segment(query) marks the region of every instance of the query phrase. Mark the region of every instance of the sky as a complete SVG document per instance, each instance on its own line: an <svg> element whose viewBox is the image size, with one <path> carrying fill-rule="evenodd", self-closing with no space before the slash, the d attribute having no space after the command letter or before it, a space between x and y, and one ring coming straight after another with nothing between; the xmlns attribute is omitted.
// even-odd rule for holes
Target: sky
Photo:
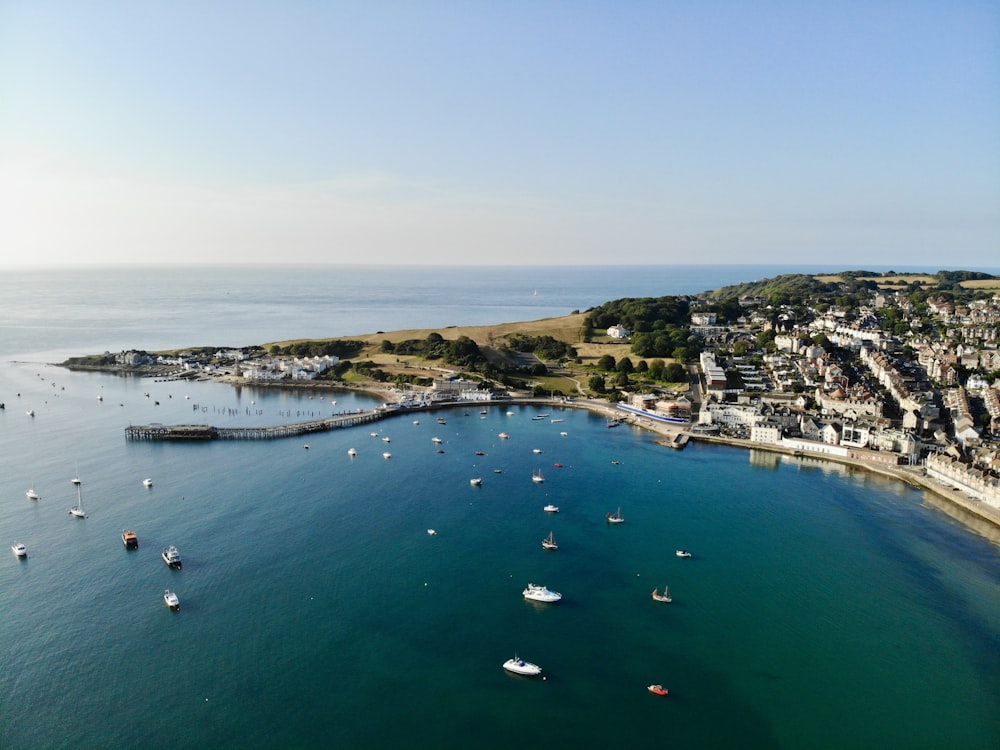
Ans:
<svg viewBox="0 0 1000 750"><path fill-rule="evenodd" d="M320 263L504 265L734 263L1000 267L1000 0L521 1L237 0L0 0L0 266L141 263Z"/></svg>

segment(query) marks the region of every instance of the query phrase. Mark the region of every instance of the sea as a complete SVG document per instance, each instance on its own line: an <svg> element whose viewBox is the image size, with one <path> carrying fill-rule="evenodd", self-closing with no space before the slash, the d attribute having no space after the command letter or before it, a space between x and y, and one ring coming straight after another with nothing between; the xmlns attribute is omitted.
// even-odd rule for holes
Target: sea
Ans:
<svg viewBox="0 0 1000 750"><path fill-rule="evenodd" d="M411 328L440 328L560 316L617 298L693 293L777 274L842 269L754 265L628 267L153 266L3 269L0 288L0 540L26 544L27 559L0 555L0 748L660 748L1000 748L1000 547L996 534L955 517L920 490L836 464L693 442L682 452L657 445L652 434L573 407L471 406L394 417L372 424L282 440L185 443L126 441L125 427L150 423L249 426L284 424L378 406L379 397L352 391L270 389L70 371L57 365L67 357L127 349L166 350L197 346L227 347ZM559 604L536 604L521 597L528 582L563 593ZM541 677L523 678L501 668L514 655L543 667ZM160 558L168 544L178 547L184 568L171 570ZM122 529L138 533L138 550L123 548ZM650 593L667 586L673 603L653 602ZM177 613L163 605L168 588L181 599ZM605 515L620 508L626 522L611 526ZM540 541L552 532L559 547L545 552ZM665 698L646 690L656 682L670 690ZM86 520L67 513L81 500Z"/></svg>

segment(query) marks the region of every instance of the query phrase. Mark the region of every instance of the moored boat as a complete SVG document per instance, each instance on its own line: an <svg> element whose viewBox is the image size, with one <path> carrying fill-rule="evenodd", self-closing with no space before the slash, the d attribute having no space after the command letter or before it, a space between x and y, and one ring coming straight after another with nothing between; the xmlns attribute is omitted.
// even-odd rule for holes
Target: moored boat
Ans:
<svg viewBox="0 0 1000 750"><path fill-rule="evenodd" d="M384 459L390 459L392 456L393 455L389 452L385 452L382 454Z"/></svg>
<svg viewBox="0 0 1000 750"><path fill-rule="evenodd" d="M482 484L482 478L476 477L478 478L474 478L470 479L470 484L473 486L481 486Z"/></svg>
<svg viewBox="0 0 1000 750"><path fill-rule="evenodd" d="M540 674L543 670L539 666L521 659L516 655L512 658L503 663L503 668L508 671L521 675L532 676Z"/></svg>
<svg viewBox="0 0 1000 750"><path fill-rule="evenodd" d="M153 480L150 478L145 478L142 483L145 487L149 488L153 486Z"/></svg>
<svg viewBox="0 0 1000 750"><path fill-rule="evenodd" d="M549 550L553 550L558 549L558 545L554 539L554 533L550 532L549 536L542 540L542 545L543 549Z"/></svg>
<svg viewBox="0 0 1000 750"><path fill-rule="evenodd" d="M673 602L669 594L669 589L665 585L663 594L658 594L658 589L654 589L652 593L652 599L656 601L668 603Z"/></svg>
<svg viewBox="0 0 1000 750"><path fill-rule="evenodd" d="M353 458L357 455L357 453L356 449L352 447L347 452L349 456Z"/></svg>
<svg viewBox="0 0 1000 750"><path fill-rule="evenodd" d="M548 603L552 603L560 601L562 597L561 593L549 590L543 585L537 585L529 583L522 593L525 599Z"/></svg>
<svg viewBox="0 0 1000 750"><path fill-rule="evenodd" d="M26 497L30 500L36 500L36 501L40 499L40 497L37 493L32 485L26 492Z"/></svg>
<svg viewBox="0 0 1000 750"><path fill-rule="evenodd" d="M541 470L532 473L532 481L536 483L542 483L545 481Z"/></svg>
<svg viewBox="0 0 1000 750"><path fill-rule="evenodd" d="M677 549L675 553L677 557L685 558L689 558L693 555L688 550Z"/></svg>
<svg viewBox="0 0 1000 750"><path fill-rule="evenodd" d="M136 533L130 530L123 530L121 538L126 549L138 549L138 541Z"/></svg>
<svg viewBox="0 0 1000 750"><path fill-rule="evenodd" d="M163 598L167 607L174 611L179 611L180 607L179 599L175 592L169 591L171 590L165 588Z"/></svg>
<svg viewBox="0 0 1000 750"><path fill-rule="evenodd" d="M178 570L182 569L182 560L176 547L172 545L162 551L161 556L165 563L170 567Z"/></svg>
<svg viewBox="0 0 1000 750"><path fill-rule="evenodd" d="M647 690L655 695L664 696L668 695L669 691L659 684L648 685Z"/></svg>
<svg viewBox="0 0 1000 750"><path fill-rule="evenodd" d="M550 513L559 513L559 507L553 504L549 504L543 507L543 511Z"/></svg>
<svg viewBox="0 0 1000 750"><path fill-rule="evenodd" d="M621 513L621 509L620 507L613 513L607 513L607 520L609 523L616 524L623 523L624 519Z"/></svg>
<svg viewBox="0 0 1000 750"><path fill-rule="evenodd" d="M27 550L25 545L20 542L16 541L12 544L11 549L15 556L23 558L27 556Z"/></svg>

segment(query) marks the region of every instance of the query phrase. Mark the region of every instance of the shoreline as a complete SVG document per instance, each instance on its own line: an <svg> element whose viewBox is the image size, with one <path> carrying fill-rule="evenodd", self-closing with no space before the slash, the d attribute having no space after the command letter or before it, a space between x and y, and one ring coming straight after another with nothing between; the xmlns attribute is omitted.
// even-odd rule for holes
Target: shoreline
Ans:
<svg viewBox="0 0 1000 750"><path fill-rule="evenodd" d="M656 443L675 449L669 443L682 434L690 441L729 446L738 449L766 451L770 453L833 463L904 483L923 492L927 503L947 514L964 526L1000 545L1000 510L962 493L959 489L948 486L926 476L920 468L886 465L828 455L818 456L802 455L789 448L742 439L708 435L692 432L689 423L684 425L645 420L640 415L624 413L609 402L580 396L555 398L524 395L513 395L507 398L480 402L484 405L497 405L506 403L533 404L567 408L581 408L647 431L667 439ZM399 390L394 384L369 381L355 383L338 381L292 383L284 381L246 381L231 375L201 375L193 378L177 378L195 381L226 383L234 388L255 387L271 389L299 389L362 391L384 399L389 403L398 403ZM115 372L127 376L156 378L155 374L141 368L70 367L79 370ZM435 408L451 408L470 405L466 403L446 402L439 404Z"/></svg>

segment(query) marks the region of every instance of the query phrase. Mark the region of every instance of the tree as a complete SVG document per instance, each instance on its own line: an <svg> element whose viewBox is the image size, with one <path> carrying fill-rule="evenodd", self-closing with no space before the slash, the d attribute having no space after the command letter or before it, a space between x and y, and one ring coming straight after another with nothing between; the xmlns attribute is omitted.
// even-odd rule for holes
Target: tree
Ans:
<svg viewBox="0 0 1000 750"><path fill-rule="evenodd" d="M606 392L604 376L600 375L592 375L588 381L588 386L590 390L596 393L602 394Z"/></svg>
<svg viewBox="0 0 1000 750"><path fill-rule="evenodd" d="M645 359L641 359L636 365L635 372L642 374L647 373L649 369L649 365Z"/></svg>
<svg viewBox="0 0 1000 750"><path fill-rule="evenodd" d="M610 355L603 355L598 361L596 365L598 369L609 372L615 370L616 364L615 358Z"/></svg>
<svg viewBox="0 0 1000 750"><path fill-rule="evenodd" d="M663 379L669 382L685 382L688 378L688 374L687 370L681 363L673 362L665 368L663 375Z"/></svg>
<svg viewBox="0 0 1000 750"><path fill-rule="evenodd" d="M629 357L623 357L617 364L615 369L620 373L628 375L634 371L634 365Z"/></svg>

